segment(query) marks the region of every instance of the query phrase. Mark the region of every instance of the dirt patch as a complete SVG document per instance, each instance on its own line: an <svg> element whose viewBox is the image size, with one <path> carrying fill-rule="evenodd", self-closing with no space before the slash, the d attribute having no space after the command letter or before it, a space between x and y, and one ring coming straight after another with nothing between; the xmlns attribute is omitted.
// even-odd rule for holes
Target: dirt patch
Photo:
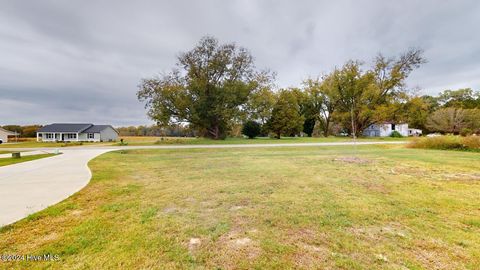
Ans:
<svg viewBox="0 0 480 270"><path fill-rule="evenodd" d="M389 262L388 258L383 254L375 254L376 261L377 260L383 262Z"/></svg>
<svg viewBox="0 0 480 270"><path fill-rule="evenodd" d="M232 244L237 247L242 247L250 244L253 241L250 238L246 237L238 239L236 239L232 240Z"/></svg>
<svg viewBox="0 0 480 270"><path fill-rule="evenodd" d="M74 210L70 212L71 214L71 215L75 216L79 216L83 214L83 211L81 210Z"/></svg>
<svg viewBox="0 0 480 270"><path fill-rule="evenodd" d="M188 246L188 250L192 253L194 252L200 247L201 243L201 239L199 238L191 238L189 241Z"/></svg>
<svg viewBox="0 0 480 270"><path fill-rule="evenodd" d="M300 228L302 229L290 230L282 241L296 248L293 256L293 260L295 264L296 268L305 269L321 269L327 267L329 258L331 253L327 245L328 241L326 235L307 228Z"/></svg>
<svg viewBox="0 0 480 270"><path fill-rule="evenodd" d="M350 228L349 231L356 236L359 237L371 240L379 241L383 240L387 240L386 238L394 236L393 237L407 238L409 235L409 229L404 227L400 224L396 223L388 223L388 224L381 226L354 227Z"/></svg>
<svg viewBox="0 0 480 270"><path fill-rule="evenodd" d="M449 245L440 240L434 239L424 241L420 242L417 242L417 247L411 251L413 251L413 256L427 269L465 269L465 265L464 265L458 261L466 261L467 257L465 256L464 251L460 248Z"/></svg>
<svg viewBox="0 0 480 270"><path fill-rule="evenodd" d="M446 179L444 180L463 181L476 181L480 180L480 174L476 173L472 174L464 173L458 173L456 174L446 174L442 175L442 178Z"/></svg>
<svg viewBox="0 0 480 270"><path fill-rule="evenodd" d="M240 205L238 206L232 206L230 209L230 211L237 211L244 208L245 207Z"/></svg>
<svg viewBox="0 0 480 270"><path fill-rule="evenodd" d="M42 238L43 242L46 242L56 240L58 238L58 234L54 232L52 233L51 233L47 235Z"/></svg>
<svg viewBox="0 0 480 270"><path fill-rule="evenodd" d="M372 182L371 181L367 182L365 181L366 182L361 182L360 185L361 185L366 189L370 191L378 192L379 193L386 194L390 193L390 191L387 187L380 183Z"/></svg>
<svg viewBox="0 0 480 270"><path fill-rule="evenodd" d="M261 249L258 242L251 238L251 230L245 230L238 228L232 230L227 233L223 234L217 241L215 246L217 247L215 252L218 256L215 256L215 265L225 269L237 269L240 262L248 261L252 261L260 255Z"/></svg>
<svg viewBox="0 0 480 270"><path fill-rule="evenodd" d="M409 176L413 178L432 179L434 178L434 176L439 174L438 170L429 169L416 166L402 165L398 165L390 169L390 174L395 175Z"/></svg>
<svg viewBox="0 0 480 270"><path fill-rule="evenodd" d="M167 207L163 209L163 213L168 214L172 214L178 212L178 209L177 208L172 206L173 207Z"/></svg>
<svg viewBox="0 0 480 270"><path fill-rule="evenodd" d="M361 158L357 157L338 157L340 158L335 158L334 161L339 162L349 163L358 164L362 164L371 163L371 160Z"/></svg>

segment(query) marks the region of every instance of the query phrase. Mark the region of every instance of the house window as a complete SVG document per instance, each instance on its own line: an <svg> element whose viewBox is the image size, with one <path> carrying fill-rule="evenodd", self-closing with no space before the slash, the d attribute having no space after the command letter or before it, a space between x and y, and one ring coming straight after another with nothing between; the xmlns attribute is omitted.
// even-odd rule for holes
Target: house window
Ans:
<svg viewBox="0 0 480 270"><path fill-rule="evenodd" d="M53 139L53 134L51 133L47 133L45 134L46 138L47 139Z"/></svg>
<svg viewBox="0 0 480 270"><path fill-rule="evenodd" d="M94 133L88 133L87 136L88 139L94 139Z"/></svg>
<svg viewBox="0 0 480 270"><path fill-rule="evenodd" d="M76 139L77 138L77 134L73 133L68 133L67 135L66 133L66 138L69 139Z"/></svg>

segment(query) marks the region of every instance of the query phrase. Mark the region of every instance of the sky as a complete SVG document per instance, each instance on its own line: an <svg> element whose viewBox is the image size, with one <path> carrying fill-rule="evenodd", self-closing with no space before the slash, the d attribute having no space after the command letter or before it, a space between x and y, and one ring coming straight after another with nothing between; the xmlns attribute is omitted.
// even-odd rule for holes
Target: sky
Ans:
<svg viewBox="0 0 480 270"><path fill-rule="evenodd" d="M134 1L103 0L41 1L0 1L0 125L15 124L46 124L56 122L81 122L119 126L152 124L142 103L137 100L136 94L140 80L170 71L175 65L178 54L192 49L202 36L209 35L218 38L221 43L233 42L248 49L254 57L257 69L269 69L277 73L276 84L280 87L299 86L304 79L326 73L350 59L363 60L367 66L378 53L395 57L410 48L422 48L428 61L419 69L414 71L407 81L409 87L420 89L420 93L433 95L446 89L471 88L480 91L480 1L424 0L302 1L270 0Z"/></svg>

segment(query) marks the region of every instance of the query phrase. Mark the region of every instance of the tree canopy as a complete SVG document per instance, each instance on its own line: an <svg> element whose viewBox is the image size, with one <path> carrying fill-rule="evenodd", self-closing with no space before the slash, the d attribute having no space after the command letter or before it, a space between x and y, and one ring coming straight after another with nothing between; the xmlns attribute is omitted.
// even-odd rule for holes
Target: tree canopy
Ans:
<svg viewBox="0 0 480 270"><path fill-rule="evenodd" d="M275 137L279 139L281 135L285 135L289 136L297 134L302 130L303 126L304 117L301 115L300 108L297 97L294 92L288 89L282 89L278 94L277 101L273 107L272 115L267 124L270 131L275 134Z"/></svg>
<svg viewBox="0 0 480 270"><path fill-rule="evenodd" d="M387 57L378 53L369 66L360 60L351 60L321 76L306 79L300 88L294 87L279 89L274 85L274 73L256 70L252 55L244 48L233 43L221 44L214 37L203 37L193 49L178 56L176 67L168 73L142 80L137 93L138 99L146 104L150 118L156 121L159 126L185 126L197 135L220 140L229 134L239 134L240 127L251 127L255 124L255 133L261 125L261 136L271 134L277 137L305 134L309 136L320 133L324 136L341 133L359 137L369 125L387 121L408 123L410 127L431 131L459 133L461 128L476 130L480 129L478 125L480 106L480 93L469 88L443 91L437 96L419 96L406 86L406 80L412 72L426 62L421 49L410 49L396 57Z"/></svg>
<svg viewBox="0 0 480 270"><path fill-rule="evenodd" d="M139 100L146 102L149 116L159 124L165 126L176 123L187 123L197 130L203 136L215 139L220 139L225 137L233 121L239 114L242 108L247 102L251 93L268 83L270 79L268 72L258 72L255 68L252 56L247 50L232 43L226 44L219 44L218 40L212 37L203 37L194 49L179 55L177 61L177 67L167 74L152 78L143 79L137 93Z"/></svg>

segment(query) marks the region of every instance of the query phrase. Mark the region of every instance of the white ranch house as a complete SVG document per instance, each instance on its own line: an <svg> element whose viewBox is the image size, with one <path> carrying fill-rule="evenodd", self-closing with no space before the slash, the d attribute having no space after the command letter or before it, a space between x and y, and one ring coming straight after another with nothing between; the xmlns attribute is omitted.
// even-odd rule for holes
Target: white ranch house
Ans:
<svg viewBox="0 0 480 270"><path fill-rule="evenodd" d="M78 124L76 123L56 123L48 125L41 128L37 131L37 141L50 142L105 142L116 141L118 138L118 131L114 129L111 125Z"/></svg>
<svg viewBox="0 0 480 270"><path fill-rule="evenodd" d="M17 136L17 133L6 130L2 128L0 128L0 144L3 143L4 143L8 142L8 138L12 136Z"/></svg>

